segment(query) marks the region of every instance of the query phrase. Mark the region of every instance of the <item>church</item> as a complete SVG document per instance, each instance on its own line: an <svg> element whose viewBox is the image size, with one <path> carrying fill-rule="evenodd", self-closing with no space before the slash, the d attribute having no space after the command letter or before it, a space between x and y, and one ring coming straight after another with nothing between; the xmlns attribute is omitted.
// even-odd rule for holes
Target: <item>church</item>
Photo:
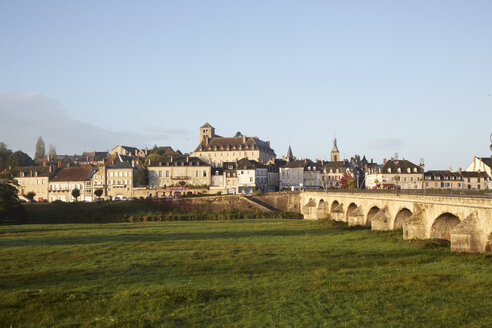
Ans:
<svg viewBox="0 0 492 328"><path fill-rule="evenodd" d="M200 143L191 155L199 158L211 165L213 167L222 167L224 162L234 162L243 158L247 158L261 163L267 163L270 159L275 159L276 155L274 151L270 146L270 142L262 140L255 136L249 137L242 135L237 135L234 137L222 137L215 134L215 128L206 122L200 129Z"/></svg>

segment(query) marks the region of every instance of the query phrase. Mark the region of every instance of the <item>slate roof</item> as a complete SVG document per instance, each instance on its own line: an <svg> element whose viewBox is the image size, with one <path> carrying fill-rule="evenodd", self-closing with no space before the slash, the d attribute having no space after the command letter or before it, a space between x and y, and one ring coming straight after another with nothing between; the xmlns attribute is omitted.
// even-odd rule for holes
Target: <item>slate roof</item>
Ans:
<svg viewBox="0 0 492 328"><path fill-rule="evenodd" d="M465 171L461 172L461 174L463 177L464 178L487 178L489 177L487 173L485 172L476 172Z"/></svg>
<svg viewBox="0 0 492 328"><path fill-rule="evenodd" d="M241 158L237 163L237 170L252 170L258 168L266 168L266 165L264 165L254 160L250 160L246 158Z"/></svg>
<svg viewBox="0 0 492 328"><path fill-rule="evenodd" d="M492 157L479 157L480 161L484 162L483 163L491 168L492 168Z"/></svg>
<svg viewBox="0 0 492 328"><path fill-rule="evenodd" d="M410 173L413 174L418 173L422 173L424 172L423 168L407 160L388 160L383 166L381 173L389 173L387 169L391 168L391 173L395 173L408 174L408 168L410 168ZM400 168L402 172L398 172L398 168ZM415 167L417 170L417 172L414 172Z"/></svg>
<svg viewBox="0 0 492 328"><path fill-rule="evenodd" d="M197 157L185 156L174 155L172 156L165 156L161 157L161 160L157 161L151 161L148 167L152 167L167 166L165 167L174 166L210 166L209 164Z"/></svg>
<svg viewBox="0 0 492 328"><path fill-rule="evenodd" d="M323 169L334 169L338 168L349 167L350 166L348 162L342 161L327 161L329 162L324 162L324 164L322 166Z"/></svg>
<svg viewBox="0 0 492 328"><path fill-rule="evenodd" d="M281 167L284 168L304 168L308 163L312 163L312 161L308 160L307 161L303 160L297 160L290 162L283 166Z"/></svg>
<svg viewBox="0 0 492 328"><path fill-rule="evenodd" d="M131 169L132 167L132 166L129 162L123 161L125 162L115 162L115 164L113 165L108 166L107 169Z"/></svg>
<svg viewBox="0 0 492 328"><path fill-rule="evenodd" d="M37 177L48 177L50 176L49 167L47 166L23 166L19 167L16 167L11 170L12 177L22 177L20 172L24 172L24 177L31 177L31 171L32 173L32 177L35 177L37 171Z"/></svg>
<svg viewBox="0 0 492 328"><path fill-rule="evenodd" d="M443 181L444 180L457 181L461 181L462 179L462 174L459 173L461 172L452 172L448 170L429 170L424 173L425 178L430 177L431 179L429 180L439 180Z"/></svg>
<svg viewBox="0 0 492 328"><path fill-rule="evenodd" d="M258 138L254 137L215 137L208 140L208 144L206 140L202 140L198 146L195 151L197 152L202 151L219 151L242 150L246 151L249 150L260 150L265 152L269 152L275 154L273 149L269 146L267 142L263 141Z"/></svg>
<svg viewBox="0 0 492 328"><path fill-rule="evenodd" d="M59 171L50 181L51 182L68 181L85 181L91 177L92 168L89 166L80 166L82 167L68 168L64 168Z"/></svg>

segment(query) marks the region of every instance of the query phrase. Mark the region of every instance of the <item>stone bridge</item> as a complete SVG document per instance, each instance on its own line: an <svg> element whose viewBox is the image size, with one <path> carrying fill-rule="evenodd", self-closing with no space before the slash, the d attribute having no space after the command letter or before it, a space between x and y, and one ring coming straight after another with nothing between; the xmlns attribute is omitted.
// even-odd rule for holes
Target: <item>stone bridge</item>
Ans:
<svg viewBox="0 0 492 328"><path fill-rule="evenodd" d="M334 220L347 222L349 226L367 226L374 230L393 230L402 229L404 239L443 239L451 241L451 251L462 252L483 252L492 250L492 198L482 197L440 196L416 195L384 193L314 192L310 191L300 193L300 209L305 219L319 219L329 217Z"/></svg>

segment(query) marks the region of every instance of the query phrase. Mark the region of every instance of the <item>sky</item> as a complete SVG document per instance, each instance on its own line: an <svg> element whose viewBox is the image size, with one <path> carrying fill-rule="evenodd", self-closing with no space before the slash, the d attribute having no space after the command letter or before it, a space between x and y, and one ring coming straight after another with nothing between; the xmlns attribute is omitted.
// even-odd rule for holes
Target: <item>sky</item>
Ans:
<svg viewBox="0 0 492 328"><path fill-rule="evenodd" d="M417 164L423 158L427 169L465 168L477 156L490 156L492 121L492 1L328 1L251 0L247 1L27 1L0 1L0 140L16 151L20 149L33 156L38 136L42 136L47 146L53 143L59 155L108 150L119 144L139 147L168 145L184 152L192 152L199 143L199 127L208 121L221 136L233 136L237 131L269 141L278 157L286 154L289 144L297 158L329 159L334 135L343 158L349 158L357 154L379 162L396 154Z"/></svg>

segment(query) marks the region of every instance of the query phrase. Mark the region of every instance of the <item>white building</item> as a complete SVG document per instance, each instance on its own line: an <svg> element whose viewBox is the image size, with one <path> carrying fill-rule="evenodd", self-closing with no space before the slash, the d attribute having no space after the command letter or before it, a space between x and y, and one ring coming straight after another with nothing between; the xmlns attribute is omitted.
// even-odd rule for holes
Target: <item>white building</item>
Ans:
<svg viewBox="0 0 492 328"><path fill-rule="evenodd" d="M267 178L267 166L261 164L256 161L244 158L238 161L237 165L238 193L244 193L249 194L258 191L262 192L266 192L268 183Z"/></svg>

